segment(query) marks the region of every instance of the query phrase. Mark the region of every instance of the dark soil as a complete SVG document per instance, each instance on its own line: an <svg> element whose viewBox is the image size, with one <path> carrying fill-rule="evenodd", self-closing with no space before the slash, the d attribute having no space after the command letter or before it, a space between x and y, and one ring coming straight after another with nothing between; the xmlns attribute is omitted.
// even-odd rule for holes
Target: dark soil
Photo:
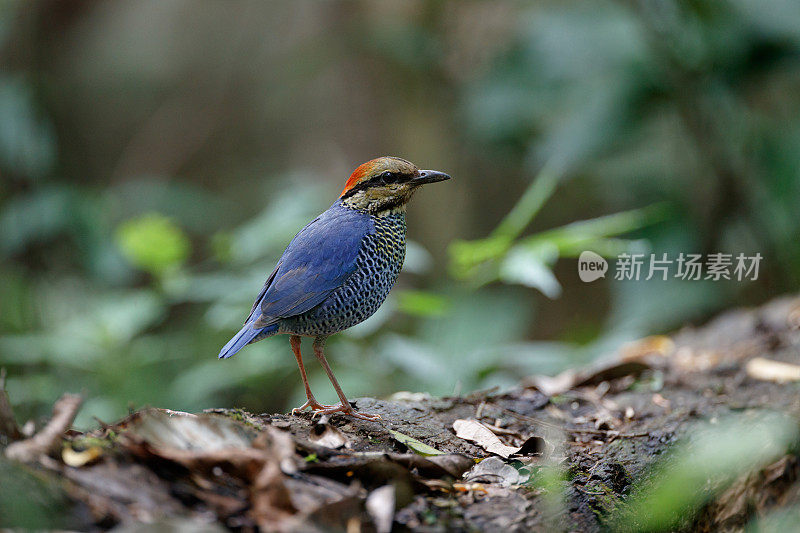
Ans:
<svg viewBox="0 0 800 533"><path fill-rule="evenodd" d="M418 396L390 401L362 398L355 401L356 410L382 415L382 421L369 422L338 415L319 421L309 415L255 414L221 408L196 416L157 410L144 411L88 434L56 431L58 440L35 449L32 437L24 441L4 416L0 397L0 430L10 444L0 462L0 479L15 481L29 495L40 522L19 524L28 515L10 512L0 501L0 525L96 530L146 521L212 530L379 531L463 531L600 530L633 527L617 520L635 488L655 481L653 465L667 466L680 459L669 452L677 442L690 442L698 423L713 424L729 415L761 417L760 413L780 411L797 420L800 416L797 381L778 382L753 377L746 364L757 357L800 365L800 298L777 300L759 309L728 312L701 328L687 328L671 336L651 338L623 347L604 364L566 374L555 379L527 378L517 389L500 394L489 391L462 397L435 399ZM798 503L796 446L790 446L781 456L721 487L678 521L678 528L695 531L737 529L768 510ZM455 420L477 420L504 445L523 449L505 458L455 434ZM491 458L478 471L478 460Z"/></svg>

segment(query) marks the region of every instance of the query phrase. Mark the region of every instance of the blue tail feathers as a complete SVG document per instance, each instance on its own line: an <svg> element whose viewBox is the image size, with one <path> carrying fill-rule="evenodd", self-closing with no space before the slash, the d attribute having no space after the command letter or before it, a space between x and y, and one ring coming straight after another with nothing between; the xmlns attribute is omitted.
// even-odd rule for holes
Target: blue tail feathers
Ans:
<svg viewBox="0 0 800 533"><path fill-rule="evenodd" d="M278 328L277 324L268 326L263 328L252 328L252 321L244 325L240 331L222 348L219 355L219 359L228 358L234 355L246 345L259 339L276 333Z"/></svg>

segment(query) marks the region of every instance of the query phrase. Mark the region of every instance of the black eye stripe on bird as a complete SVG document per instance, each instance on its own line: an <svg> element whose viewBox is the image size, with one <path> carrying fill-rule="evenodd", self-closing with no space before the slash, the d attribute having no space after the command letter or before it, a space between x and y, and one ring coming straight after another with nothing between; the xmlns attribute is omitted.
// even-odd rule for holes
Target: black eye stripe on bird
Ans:
<svg viewBox="0 0 800 533"><path fill-rule="evenodd" d="M405 257L405 207L415 189L424 184L449 179L448 175L436 171L420 170L410 162L397 157L381 157L360 165L351 175L337 201L327 210L301 230L291 241L259 294L243 327L221 350L219 358L231 357L248 344L276 334L290 334L290 343L299 367L307 398L303 406L292 410L292 414L309 407L317 414L343 413L367 420L377 420L379 416L355 412L339 386L324 356L324 345L326 337L366 320L380 307L396 280ZM340 401L339 406L318 404L310 389L300 353L300 336L314 336L313 349L335 389Z"/></svg>
<svg viewBox="0 0 800 533"><path fill-rule="evenodd" d="M343 195L343 199L354 195L360 191L365 191L373 187L396 184L406 183L412 180L414 176L413 174L404 174L389 172L385 172L368 180L360 183L349 190Z"/></svg>

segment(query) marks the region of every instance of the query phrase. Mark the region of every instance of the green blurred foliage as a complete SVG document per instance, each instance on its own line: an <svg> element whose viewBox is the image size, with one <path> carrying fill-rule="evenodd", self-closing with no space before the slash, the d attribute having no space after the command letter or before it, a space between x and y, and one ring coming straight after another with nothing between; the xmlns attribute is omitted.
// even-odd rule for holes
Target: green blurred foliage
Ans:
<svg viewBox="0 0 800 533"><path fill-rule="evenodd" d="M63 528L78 528L82 522L77 514L72 511L72 505L65 496L62 488L50 479L31 468L8 460L4 457L0 457L0 476L6 481L13 479L13 483L5 482L0 485L0 522L5 526L35 530Z"/></svg>
<svg viewBox="0 0 800 533"><path fill-rule="evenodd" d="M186 260L190 252L190 243L183 231L168 218L156 213L151 213L127 221L120 225L116 233L116 242L125 257L135 266L157 276L162 276L169 272L178 269Z"/></svg>
<svg viewBox="0 0 800 533"><path fill-rule="evenodd" d="M755 303L796 288L800 273L800 219L795 215L800 183L800 14L794 3L749 1L612 3L381 2L165 3L153 0L139 3L82 2L57 10L47 2L3 2L0 47L0 364L9 370L8 388L22 419L45 415L63 390L88 394L78 425L117 418L145 404L188 410L237 405L253 411L287 409L304 398L285 337L255 343L229 362L215 359L219 349L241 325L258 290L292 235L332 202L353 166L378 154L395 154L454 175L454 180L427 188L415 198L409 214L409 252L398 286L374 318L330 340L329 358L348 396L387 395L402 389L442 394L515 384L526 373L551 373L607 355L626 340L704 319L725 306ZM751 283L578 281L574 259L585 247L611 257L622 251L763 253L760 281ZM312 385L321 401L334 398L324 373L310 363Z"/></svg>
<svg viewBox="0 0 800 533"><path fill-rule="evenodd" d="M661 460L655 469L642 477L624 506L610 519L609 523L614 531L670 531L686 529L703 506L730 486L736 479L749 473L758 472L790 452L797 442L797 426L791 418L779 413L752 412L745 415L697 425L688 432L689 437L670 452L670 456ZM779 519L779 514L764 522L769 529L771 523Z"/></svg>
<svg viewBox="0 0 800 533"><path fill-rule="evenodd" d="M456 278L471 280L480 286L497 280L511 284L516 283L534 288L551 298L557 298L563 290L551 270L559 257L577 258L583 250L591 250L610 258L616 257L619 253L636 251L638 242L614 238L620 234L629 233L662 218L657 206L576 222L526 237L519 242L515 242L520 233L529 225L537 213L554 192L556 177L544 170L532 183L511 211L487 238L473 241L455 241L450 247L451 271Z"/></svg>

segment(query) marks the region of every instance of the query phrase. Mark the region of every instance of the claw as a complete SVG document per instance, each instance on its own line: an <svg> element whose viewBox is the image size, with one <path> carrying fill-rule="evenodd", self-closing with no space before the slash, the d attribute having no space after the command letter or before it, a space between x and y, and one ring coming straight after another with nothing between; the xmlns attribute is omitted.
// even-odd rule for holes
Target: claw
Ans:
<svg viewBox="0 0 800 533"><path fill-rule="evenodd" d="M381 420L383 418L378 414L359 413L353 410L353 408L349 405L339 404L335 406L321 406L321 408L313 410L312 418L318 416L331 414L339 412L362 420L373 421Z"/></svg>
<svg viewBox="0 0 800 533"><path fill-rule="evenodd" d="M335 408L337 406L330 405L320 404L314 399L308 399L303 405L292 409L291 414L294 416L298 414L304 410L310 407L315 414L319 411Z"/></svg>

